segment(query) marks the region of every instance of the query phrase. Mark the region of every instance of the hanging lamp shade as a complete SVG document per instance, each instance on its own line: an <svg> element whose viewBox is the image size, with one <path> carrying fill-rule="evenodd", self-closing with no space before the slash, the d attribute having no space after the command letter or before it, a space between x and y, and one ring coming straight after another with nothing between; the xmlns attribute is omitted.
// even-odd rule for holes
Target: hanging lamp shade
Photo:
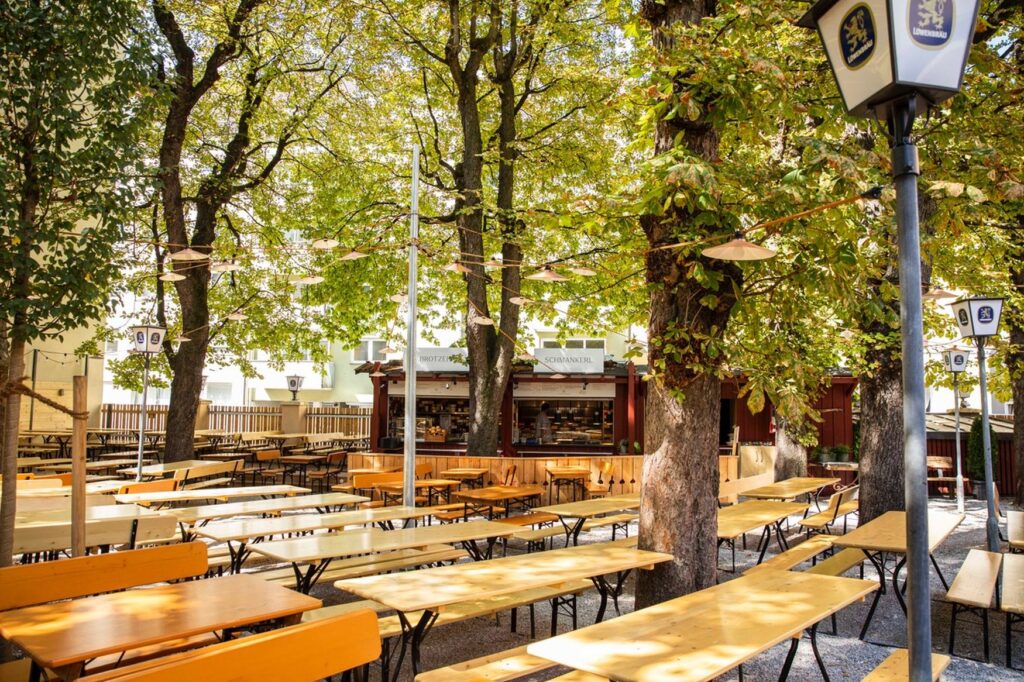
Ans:
<svg viewBox="0 0 1024 682"><path fill-rule="evenodd" d="M458 273L467 273L471 272L469 268L464 265L460 262L456 261L445 266L442 269L446 271Z"/></svg>
<svg viewBox="0 0 1024 682"><path fill-rule="evenodd" d="M395 294L391 296L390 295L389 300L397 304L402 305L408 301L408 296L405 294Z"/></svg>
<svg viewBox="0 0 1024 682"><path fill-rule="evenodd" d="M706 248L701 252L705 257L729 261L753 261L769 259L776 255L775 251L755 244L746 240L741 232L736 231L732 240L722 245Z"/></svg>
<svg viewBox="0 0 1024 682"><path fill-rule="evenodd" d="M516 358L521 361L531 362L536 361L536 357L528 352L517 354Z"/></svg>
<svg viewBox="0 0 1024 682"><path fill-rule="evenodd" d="M483 265L487 267L495 267L495 268L504 266L502 260L492 259L483 262Z"/></svg>
<svg viewBox="0 0 1024 682"><path fill-rule="evenodd" d="M383 355L394 354L398 352L399 351L389 345L380 350Z"/></svg>
<svg viewBox="0 0 1024 682"><path fill-rule="evenodd" d="M238 270L242 267L235 263L228 262L216 262L211 265L211 272L233 272Z"/></svg>
<svg viewBox="0 0 1024 682"><path fill-rule="evenodd" d="M165 272L158 277L159 280L166 282L175 282L183 280L187 278L183 275L173 272Z"/></svg>
<svg viewBox="0 0 1024 682"><path fill-rule="evenodd" d="M325 281L324 277L317 275L310 275L299 278L296 283L307 285L313 285L321 283Z"/></svg>
<svg viewBox="0 0 1024 682"><path fill-rule="evenodd" d="M563 374L559 373L551 374L550 378L554 380L563 380L567 378L567 376Z"/></svg>
<svg viewBox="0 0 1024 682"><path fill-rule="evenodd" d="M190 248L185 248L169 254L168 258L174 261L183 262L193 262L209 260L209 255L202 253Z"/></svg>
<svg viewBox="0 0 1024 682"><path fill-rule="evenodd" d="M597 271L587 267L573 267L569 268L569 271L577 275L585 277L589 277L597 275Z"/></svg>
<svg viewBox="0 0 1024 682"><path fill-rule="evenodd" d="M543 269L527 276L526 279L550 282L560 282L567 281L568 278L554 270L550 265L546 265Z"/></svg>
<svg viewBox="0 0 1024 682"><path fill-rule="evenodd" d="M938 287L934 287L922 295L924 299L938 302L945 301L952 301L957 299L957 295Z"/></svg>
<svg viewBox="0 0 1024 682"><path fill-rule="evenodd" d="M367 257L368 254L363 253L353 249L349 252L344 255L339 259L342 261L351 261L356 260Z"/></svg>
<svg viewBox="0 0 1024 682"><path fill-rule="evenodd" d="M178 344L189 342L192 340L183 334L179 334L172 340Z"/></svg>
<svg viewBox="0 0 1024 682"><path fill-rule="evenodd" d="M522 296L515 296L508 299L512 304L520 306L525 306L534 302L530 299Z"/></svg>
<svg viewBox="0 0 1024 682"><path fill-rule="evenodd" d="M339 242L336 240L328 238L324 238L320 239L317 239L310 243L311 248L319 250L330 250L339 246Z"/></svg>
<svg viewBox="0 0 1024 682"><path fill-rule="evenodd" d="M494 321L490 318L482 315L478 315L471 318L470 321L471 323L483 326L494 326Z"/></svg>
<svg viewBox="0 0 1024 682"><path fill-rule="evenodd" d="M247 317L244 313L236 311L227 315L226 319L234 321L241 321L247 319Z"/></svg>

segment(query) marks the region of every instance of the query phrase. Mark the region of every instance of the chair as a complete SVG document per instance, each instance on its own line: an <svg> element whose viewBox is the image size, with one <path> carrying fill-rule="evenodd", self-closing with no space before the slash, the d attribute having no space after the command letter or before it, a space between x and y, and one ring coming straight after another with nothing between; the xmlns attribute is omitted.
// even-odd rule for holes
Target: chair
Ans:
<svg viewBox="0 0 1024 682"><path fill-rule="evenodd" d="M415 465L415 478L419 479L429 477L432 473L432 464L428 463L420 463Z"/></svg>
<svg viewBox="0 0 1024 682"><path fill-rule="evenodd" d="M517 468L517 465L513 464L503 468L502 477L502 485L507 486L514 486Z"/></svg>
<svg viewBox="0 0 1024 682"><path fill-rule="evenodd" d="M610 459L602 462L599 468L599 477L597 482L595 483L588 480L585 486L586 495L591 498L599 497L603 497L611 494L615 482L612 473L614 464Z"/></svg>
<svg viewBox="0 0 1024 682"><path fill-rule="evenodd" d="M831 495L826 509L801 520L798 524L804 528L809 536L813 533L831 533L833 525L841 518L843 522L843 532L847 532L848 524L848 515L860 512L858 498L859 486L853 486L837 492Z"/></svg>
<svg viewBox="0 0 1024 682"><path fill-rule="evenodd" d="M314 483L319 484L313 488L326 492L333 481L340 482L340 478L345 469L348 455L348 451L337 451L329 454L326 459L325 464L325 468L307 472L307 479Z"/></svg>
<svg viewBox="0 0 1024 682"><path fill-rule="evenodd" d="M118 495L155 492L168 492L178 490L179 481L173 478L152 481L126 484L121 486L118 490Z"/></svg>
<svg viewBox="0 0 1024 682"><path fill-rule="evenodd" d="M256 465L242 469L239 473L244 480L244 474L248 473L252 475L252 481L255 485L257 481L264 482L268 480L275 482L279 476L283 482L286 470L281 462L281 451L276 449L270 450L260 450L255 453Z"/></svg>

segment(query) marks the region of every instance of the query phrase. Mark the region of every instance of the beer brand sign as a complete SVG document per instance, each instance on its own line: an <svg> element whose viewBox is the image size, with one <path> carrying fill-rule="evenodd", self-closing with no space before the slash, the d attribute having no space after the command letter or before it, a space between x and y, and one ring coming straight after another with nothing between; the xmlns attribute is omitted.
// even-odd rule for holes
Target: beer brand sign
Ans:
<svg viewBox="0 0 1024 682"><path fill-rule="evenodd" d="M952 36L955 12L954 0L910 0L909 7L908 28L913 41L924 48L940 48L946 45Z"/></svg>

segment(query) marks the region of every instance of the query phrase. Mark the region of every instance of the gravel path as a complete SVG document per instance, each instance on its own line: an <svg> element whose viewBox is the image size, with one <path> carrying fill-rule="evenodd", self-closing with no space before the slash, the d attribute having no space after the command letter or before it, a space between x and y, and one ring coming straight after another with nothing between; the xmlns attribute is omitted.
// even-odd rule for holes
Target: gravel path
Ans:
<svg viewBox="0 0 1024 682"><path fill-rule="evenodd" d="M906 646L906 621L891 592L882 597L867 638L875 644L860 641L857 636L870 602L853 605L839 614L839 635L818 634L820 649L833 680L859 680L891 652L890 646ZM508 613L501 614L500 619L479 619L440 627L429 633L422 651L423 670L428 670L529 643L529 614L520 610L518 635L510 632ZM942 679L978 682L985 680L1024 680L1024 673L1004 667L1004 617L992 613L991 629L992 665L968 659L982 657L981 625L961 619L957 634L957 653ZM981 502L968 499L966 519L935 555L948 581L952 581L969 548L984 547L984 508ZM947 652L950 607L940 600L945 590L933 570L931 581L933 639L935 651ZM744 665L745 680L776 680L789 647L788 643L777 646ZM806 638L799 648L789 679L816 681L822 679ZM737 574L720 571L720 581L730 580L756 561L754 549L757 538L750 534L747 552L737 546ZM591 590L579 599L579 622L581 627L593 623L599 601L596 591ZM313 590L326 604L349 601L352 597L340 593L328 583ZM536 606L537 635L547 637L550 626L550 608L546 603ZM1024 667L1024 632L1014 637L1014 665ZM619 603L623 613L633 610L633 583L632 579ZM581 536L581 542L598 542L610 539L608 531L595 531ZM947 500L931 499L933 509L955 512L955 505ZM529 679L548 680L566 671L556 670ZM722 548L719 565L729 566L728 549ZM559 632L566 632L569 626L564 617L559 621ZM719 679L738 680L738 675L734 673ZM403 680L412 680L407 664ZM869 567L865 578L877 579Z"/></svg>

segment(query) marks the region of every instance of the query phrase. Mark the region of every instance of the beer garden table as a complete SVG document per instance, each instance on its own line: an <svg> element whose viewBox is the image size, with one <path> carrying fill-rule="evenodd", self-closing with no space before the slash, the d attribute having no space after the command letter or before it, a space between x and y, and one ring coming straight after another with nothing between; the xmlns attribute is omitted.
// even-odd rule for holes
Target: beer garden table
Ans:
<svg viewBox="0 0 1024 682"><path fill-rule="evenodd" d="M148 478L160 478L169 474L173 474L184 469L200 468L206 466L214 466L208 461L195 459L164 463L160 463L143 466L141 470L142 476ZM125 475L129 475L133 476L137 474L137 468L133 466L128 468L122 469L117 472Z"/></svg>
<svg viewBox="0 0 1024 682"><path fill-rule="evenodd" d="M747 533L762 528L762 535L759 542L760 551L757 563L760 564L770 543L772 530L774 527L777 543L782 551L789 548L781 525L782 521L795 514L801 514L806 511L808 505L801 503L750 500L718 509L718 544L726 543L730 544L732 555L732 571L735 571L735 540Z"/></svg>
<svg viewBox="0 0 1024 682"><path fill-rule="evenodd" d="M336 558L422 547L434 544L461 544L476 561L489 559L496 538L509 536L518 530L514 526L488 521L470 521L462 523L406 528L383 532L378 529L368 529L310 536L262 543L252 546L252 551L277 561L291 563L296 571L297 589L307 593L332 560ZM477 543L481 540L487 541L487 549L481 549ZM309 564L304 574L300 568L300 564Z"/></svg>
<svg viewBox="0 0 1024 682"><path fill-rule="evenodd" d="M640 509L640 499L638 493L629 495L611 496L535 508L533 511L540 513L549 513L557 515L566 533L566 547L571 541L574 545L578 544L578 537L588 519L610 513ZM573 520L571 525L569 519Z"/></svg>
<svg viewBox="0 0 1024 682"><path fill-rule="evenodd" d="M809 630L816 661L828 680L825 664L819 653L816 641L817 624L845 607L863 599L879 587L875 582L786 571L766 571L747 575L601 623L528 645L528 653L581 671L622 682L695 682L714 679L765 651L787 640L792 642L779 679L786 679L803 632Z"/></svg>
<svg viewBox="0 0 1024 682"><path fill-rule="evenodd" d="M450 499L451 489L459 485L461 481L453 479L416 479L413 483L416 491L426 490L428 505L433 505L435 498L444 497L446 501ZM399 483L392 484L379 484L375 487L380 491L386 506L392 498L401 500L403 493L403 484Z"/></svg>
<svg viewBox="0 0 1024 682"><path fill-rule="evenodd" d="M906 615L906 604L899 585L899 575L906 561L907 546L906 529L906 513L901 511L890 511L835 539L833 545L837 547L862 549L878 572L881 589L876 594L861 630L860 637L862 641L866 635L881 595L886 593L884 559L885 554L900 555L892 571L892 587L901 608ZM948 585L935 559L933 554L965 518L965 514L952 514L930 511L928 519L928 550L931 561L944 587L948 590Z"/></svg>
<svg viewBox="0 0 1024 682"><path fill-rule="evenodd" d="M591 473L589 468L577 466L552 466L546 468L546 474L548 478L548 501L551 505L554 492L554 501L558 503L558 495L562 485L571 485L573 492L573 502L577 497L577 492L581 492L581 496L585 496L585 483L590 477Z"/></svg>
<svg viewBox="0 0 1024 682"><path fill-rule="evenodd" d="M501 485L454 492L455 497L465 502L464 519L468 517L470 513L477 513L486 508L488 518L493 518L493 506L504 506L504 516L508 517L512 507L517 504L525 508L529 508L529 500L541 496L544 491L543 486L537 485L507 486Z"/></svg>
<svg viewBox="0 0 1024 682"><path fill-rule="evenodd" d="M204 525L211 520L245 515L266 514L275 514L286 511L313 509L321 513L328 513L331 507L338 507L368 501L367 497L345 493L329 493L321 494L286 497L178 508L167 512L177 518L182 525Z"/></svg>
<svg viewBox="0 0 1024 682"><path fill-rule="evenodd" d="M160 505L199 500L224 500L240 497L261 497L302 495L310 493L310 489L291 485L267 485L261 486L188 489L184 490L120 494L115 494L115 500L120 503L130 503L147 505L154 504Z"/></svg>
<svg viewBox="0 0 1024 682"><path fill-rule="evenodd" d="M439 472L441 477L446 478L457 479L472 488L482 487L484 482L484 476L488 473L489 469L485 468L465 467L458 467Z"/></svg>
<svg viewBox="0 0 1024 682"><path fill-rule="evenodd" d="M609 595L613 589L604 576L617 573L621 584L624 575L635 569L648 569L661 562L672 560L671 555L635 549L620 543L600 543L476 562L465 562L441 567L337 581L335 587L366 599L377 601L397 611L406 637L402 638L403 656L406 642L411 641L413 674L419 673L419 651L422 640L436 615L446 607L460 602L487 598L584 579L592 580L602 597L597 617L598 622L603 618ZM409 621L409 614L423 612L415 625ZM445 528L469 525L461 523L441 527ZM395 672L401 668L401 658Z"/></svg>
<svg viewBox="0 0 1024 682"><path fill-rule="evenodd" d="M14 643L33 660L33 679L38 679L41 668L53 669L61 680L73 680L81 676L88 661L101 656L205 633L222 631L267 621L277 621L284 625L297 623L302 613L320 607L322 601L249 575L236 575L119 592L0 612L0 636Z"/></svg>
<svg viewBox="0 0 1024 682"><path fill-rule="evenodd" d="M794 477L786 480L741 492L740 496L754 499L792 501L803 495L807 495L809 502L813 501L819 509L818 498L822 489L828 486L835 485L841 482L839 478Z"/></svg>

